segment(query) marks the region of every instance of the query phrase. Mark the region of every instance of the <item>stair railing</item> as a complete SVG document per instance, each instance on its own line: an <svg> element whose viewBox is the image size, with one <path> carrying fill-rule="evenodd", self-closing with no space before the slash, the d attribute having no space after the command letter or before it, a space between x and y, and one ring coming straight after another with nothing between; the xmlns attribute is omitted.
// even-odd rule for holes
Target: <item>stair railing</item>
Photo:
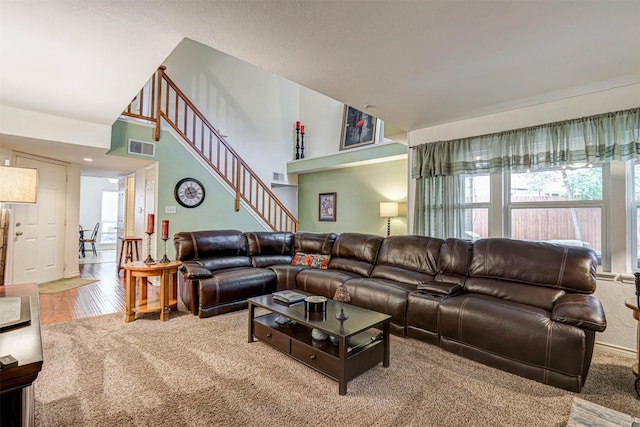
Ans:
<svg viewBox="0 0 640 427"><path fill-rule="evenodd" d="M165 67L161 66L151 80L158 83L147 83L133 101L123 115L149 121L155 122L155 140L160 140L161 120L163 118L219 176L235 193L234 209L239 212L241 200L245 201L254 211L261 218L275 231L298 231L298 221L294 216L280 201L267 186L231 147L205 117L165 73Z"/></svg>

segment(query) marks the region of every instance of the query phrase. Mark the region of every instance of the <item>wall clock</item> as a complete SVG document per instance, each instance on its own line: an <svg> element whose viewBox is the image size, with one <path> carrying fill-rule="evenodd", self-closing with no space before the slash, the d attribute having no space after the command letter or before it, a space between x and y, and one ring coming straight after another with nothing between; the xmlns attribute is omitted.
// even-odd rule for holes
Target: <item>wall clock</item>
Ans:
<svg viewBox="0 0 640 427"><path fill-rule="evenodd" d="M176 201L181 205L187 208L194 208L200 205L204 201L205 195L205 190L203 185L197 180L193 178L184 178L177 183L175 187L174 194Z"/></svg>

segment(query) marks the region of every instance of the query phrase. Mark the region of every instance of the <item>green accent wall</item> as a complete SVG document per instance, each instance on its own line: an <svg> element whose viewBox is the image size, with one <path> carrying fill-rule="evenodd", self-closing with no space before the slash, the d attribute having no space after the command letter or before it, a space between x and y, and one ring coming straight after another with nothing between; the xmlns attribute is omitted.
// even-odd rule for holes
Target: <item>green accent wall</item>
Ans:
<svg viewBox="0 0 640 427"><path fill-rule="evenodd" d="M379 217L379 203L385 201L406 202L408 183L408 163L405 159L367 165L335 169L325 171L300 174L298 179L299 189L299 211L300 231L317 232L358 232L386 236L387 228L386 218ZM337 192L336 222L318 221L318 193L330 193ZM391 235L407 235L407 219L405 215L391 219Z"/></svg>
<svg viewBox="0 0 640 427"><path fill-rule="evenodd" d="M170 132L162 130L160 141L156 142L156 155L154 160L158 162L158 189L156 219L157 223L158 254L162 254L162 241L160 237L160 224L163 219L168 219L170 236L177 232L218 229L237 229L243 231L261 231L265 229L242 205L239 212L234 212L234 198L174 137ZM110 155L139 158L148 160L148 157L132 155L127 152L127 143L130 138L154 143L153 128L119 120L112 126L112 138ZM197 178L205 187L205 200L198 208L185 208L178 204L174 197L174 187L179 180L186 177ZM176 206L176 214L165 214L164 206ZM171 240L168 246L169 257L173 259L175 253Z"/></svg>

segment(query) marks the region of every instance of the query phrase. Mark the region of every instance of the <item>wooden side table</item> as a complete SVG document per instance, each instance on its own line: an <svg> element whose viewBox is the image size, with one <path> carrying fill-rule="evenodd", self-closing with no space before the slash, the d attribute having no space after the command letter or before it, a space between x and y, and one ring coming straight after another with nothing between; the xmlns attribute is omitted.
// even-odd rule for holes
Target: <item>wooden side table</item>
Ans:
<svg viewBox="0 0 640 427"><path fill-rule="evenodd" d="M126 263L124 267L126 276L126 313L125 322L130 322L135 320L135 313L142 313L159 312L161 321L169 319L171 309L177 309L177 272L182 262L177 260L166 263L146 264L141 261L130 262ZM160 276L160 283L159 298L148 299L148 292L147 287L149 283L146 278ZM136 288L138 288L138 297L136 300Z"/></svg>
<svg viewBox="0 0 640 427"><path fill-rule="evenodd" d="M122 237L117 238L121 241L121 248L120 257L117 269L118 275L126 262L133 261L139 261L140 259L138 242L142 242L142 237L126 236ZM133 253L135 247L135 260L133 257Z"/></svg>
<svg viewBox="0 0 640 427"><path fill-rule="evenodd" d="M638 321L637 332L637 350L637 361L632 368L633 372L636 377L635 386L638 397L640 400L640 308L638 307L636 298L630 298L625 301L626 308L627 307L633 311L633 317Z"/></svg>

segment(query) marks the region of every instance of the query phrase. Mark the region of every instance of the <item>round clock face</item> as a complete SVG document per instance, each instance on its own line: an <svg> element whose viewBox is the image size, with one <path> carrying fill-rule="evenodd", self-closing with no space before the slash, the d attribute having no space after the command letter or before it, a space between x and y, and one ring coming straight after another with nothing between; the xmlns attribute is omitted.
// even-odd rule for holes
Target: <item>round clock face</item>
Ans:
<svg viewBox="0 0 640 427"><path fill-rule="evenodd" d="M204 201L205 195L205 191L203 185L197 180L193 178L185 178L177 182L174 193L176 199L179 204L187 208L194 208L200 205Z"/></svg>

